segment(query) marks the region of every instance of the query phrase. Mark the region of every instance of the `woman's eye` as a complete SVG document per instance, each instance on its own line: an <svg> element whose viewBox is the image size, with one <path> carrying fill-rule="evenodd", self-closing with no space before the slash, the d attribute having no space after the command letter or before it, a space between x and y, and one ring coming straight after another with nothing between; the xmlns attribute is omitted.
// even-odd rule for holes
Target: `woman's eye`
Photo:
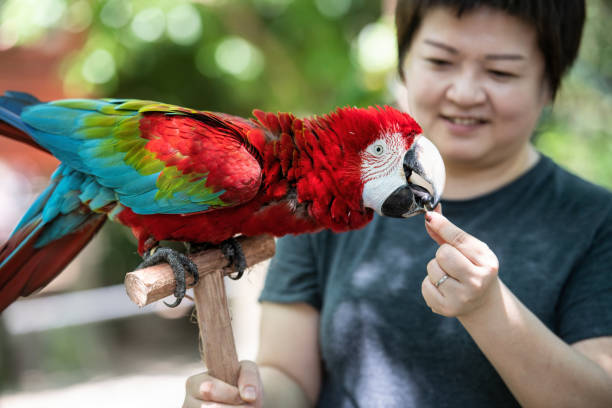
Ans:
<svg viewBox="0 0 612 408"><path fill-rule="evenodd" d="M490 73L495 76L501 78L509 78L516 77L516 75L512 73L505 71L493 70L489 70L489 74Z"/></svg>
<svg viewBox="0 0 612 408"><path fill-rule="evenodd" d="M451 64L451 62L447 60L436 58L426 58L427 61L431 64L439 67L446 66Z"/></svg>

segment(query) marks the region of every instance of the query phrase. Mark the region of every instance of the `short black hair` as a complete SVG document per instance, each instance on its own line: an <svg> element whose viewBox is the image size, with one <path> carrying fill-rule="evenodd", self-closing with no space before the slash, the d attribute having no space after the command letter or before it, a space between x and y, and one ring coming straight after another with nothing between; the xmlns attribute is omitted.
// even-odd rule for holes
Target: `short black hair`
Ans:
<svg viewBox="0 0 612 408"><path fill-rule="evenodd" d="M553 99L560 85L562 78L574 62L578 54L586 13L584 0L398 0L395 18L396 20L400 75L403 76L401 64L406 53L410 47L413 37L418 29L427 11L436 6L442 6L454 9L459 17L465 13L481 7L487 7L503 11L526 22L535 28L537 35L537 42L545 61L545 71Z"/></svg>

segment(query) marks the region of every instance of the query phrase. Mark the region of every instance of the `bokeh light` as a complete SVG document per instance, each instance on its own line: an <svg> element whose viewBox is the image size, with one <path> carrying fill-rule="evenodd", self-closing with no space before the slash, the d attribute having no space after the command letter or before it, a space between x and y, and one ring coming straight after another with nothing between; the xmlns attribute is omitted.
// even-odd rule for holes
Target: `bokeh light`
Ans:
<svg viewBox="0 0 612 408"><path fill-rule="evenodd" d="M19 39L19 32L17 28L14 23L9 20L5 20L0 23L0 51L8 50L9 49L16 45Z"/></svg>
<svg viewBox="0 0 612 408"><path fill-rule="evenodd" d="M202 31L202 22L198 11L193 5L187 4L183 4L177 6L168 12L167 17L167 31L170 39L177 44L182 45L190 45L198 40Z"/></svg>
<svg viewBox="0 0 612 408"><path fill-rule="evenodd" d="M90 5L88 1L84 0L78 0L73 3L68 7L66 15L66 27L69 31L76 32L80 32L88 28L92 21L93 17L93 13Z"/></svg>
<svg viewBox="0 0 612 408"><path fill-rule="evenodd" d="M35 3L30 11L33 16L33 22L42 27L51 27L60 21L66 9L66 4L65 0L39 0L31 3Z"/></svg>
<svg viewBox="0 0 612 408"><path fill-rule="evenodd" d="M164 32L165 26L165 14L159 7L151 7L140 11L135 16L131 25L131 29L135 36L144 41L149 42L153 42L159 39Z"/></svg>
<svg viewBox="0 0 612 408"><path fill-rule="evenodd" d="M315 0L316 8L325 16L331 18L338 18L346 14L350 8L353 0L332 0L334 1L326 0Z"/></svg>
<svg viewBox="0 0 612 408"><path fill-rule="evenodd" d="M388 71L395 66L397 59L397 49L395 43L395 34L392 25L381 21L366 25L361 31L357 39L357 53L359 65L363 70L369 73L375 73Z"/></svg>
<svg viewBox="0 0 612 408"><path fill-rule="evenodd" d="M95 84L102 84L111 80L115 74L116 68L114 59L110 52L104 49L95 49L84 61L82 69L82 76L89 82Z"/></svg>
<svg viewBox="0 0 612 408"><path fill-rule="evenodd" d="M66 10L66 0L6 0L4 3L0 1L0 19L1 23L0 34L3 37L0 40L0 49L7 49L11 47L36 40L45 34L46 30L55 26L59 25Z"/></svg>
<svg viewBox="0 0 612 408"><path fill-rule="evenodd" d="M132 2L121 0L110 0L105 3L100 12L100 19L102 23L111 28L119 28L125 26L130 21L132 14Z"/></svg>
<svg viewBox="0 0 612 408"><path fill-rule="evenodd" d="M221 41L217 47L215 53L215 60L220 69L242 80L250 80L256 78L262 72L264 65L264 59L260 51L248 41L238 36L230 36Z"/></svg>

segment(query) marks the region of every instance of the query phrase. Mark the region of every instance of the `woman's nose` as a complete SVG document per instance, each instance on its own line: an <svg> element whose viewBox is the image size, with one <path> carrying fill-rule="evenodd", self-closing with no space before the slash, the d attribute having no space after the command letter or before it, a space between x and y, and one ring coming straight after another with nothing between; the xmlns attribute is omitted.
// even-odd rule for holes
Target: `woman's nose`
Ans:
<svg viewBox="0 0 612 408"><path fill-rule="evenodd" d="M447 98L456 104L462 106L471 106L483 103L486 99L486 94L482 85L477 77L473 73L467 72L458 73L452 80L447 90Z"/></svg>

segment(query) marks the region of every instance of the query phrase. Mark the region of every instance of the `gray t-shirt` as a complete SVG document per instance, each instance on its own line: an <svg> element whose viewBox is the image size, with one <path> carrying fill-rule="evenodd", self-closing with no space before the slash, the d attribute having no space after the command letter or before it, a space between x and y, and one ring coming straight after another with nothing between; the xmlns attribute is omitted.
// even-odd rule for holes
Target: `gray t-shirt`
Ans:
<svg viewBox="0 0 612 408"><path fill-rule="evenodd" d="M328 231L307 235L285 237L279 240L260 300L279 303L306 302L321 312L319 335L324 371L319 407L503 407L519 406L500 377L457 319L435 315L426 305L421 294L421 283L426 274L426 264L435 254L437 246L426 234L422 215L403 220L375 216L372 222L360 230L337 234ZM547 326L568 343L612 334L612 194L570 174L543 156L535 167L515 181L493 193L466 201L443 201L443 212L453 222L490 246L500 260L500 278L521 301Z"/></svg>

